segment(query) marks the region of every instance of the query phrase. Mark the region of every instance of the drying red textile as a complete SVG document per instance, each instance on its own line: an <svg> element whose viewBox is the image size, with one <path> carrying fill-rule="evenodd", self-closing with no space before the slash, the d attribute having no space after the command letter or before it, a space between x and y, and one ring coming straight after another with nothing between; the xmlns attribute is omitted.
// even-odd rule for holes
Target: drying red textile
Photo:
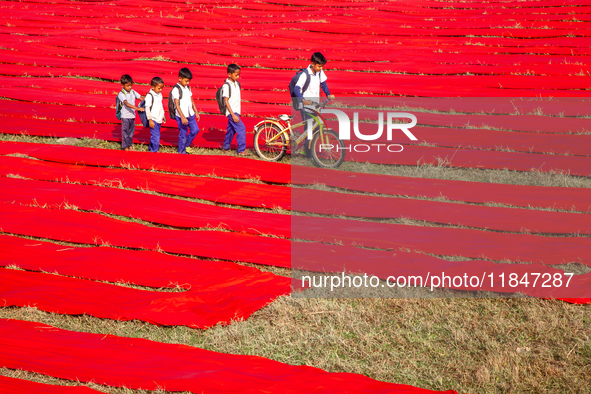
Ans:
<svg viewBox="0 0 591 394"><path fill-rule="evenodd" d="M283 186L260 185L236 181L202 178L181 180L189 186L181 187L181 194L217 202L258 207L281 207L299 212L372 218L398 218L403 217L431 222L506 231L557 234L591 233L591 214L539 211L528 209L493 207L401 198L371 196L298 188L289 189ZM215 214L221 210L198 203L124 190L32 181L9 178L0 178L0 184L6 192L0 199L5 202L15 201L20 203L29 204L36 202L41 205L60 206L66 201L85 210L98 210L119 215L136 217L147 221L186 228L223 225L225 217L230 221L230 228L243 232L246 226L237 224L233 217L239 212L224 211L225 215L216 220ZM180 176L169 180L165 174L154 175L156 188L150 187L152 174L134 171L80 168L59 170L59 165L48 170L46 165L37 165L36 161L20 158L0 157L0 175L16 174L27 178L57 180L115 186L122 185L133 188L145 188L173 194L179 194L174 187L167 186L179 181ZM248 231L252 233L269 233L273 223L267 223L259 216ZM247 213L247 218L258 216ZM132 207L125 201L134 201Z"/></svg>
<svg viewBox="0 0 591 394"><path fill-rule="evenodd" d="M16 202L27 205L49 206L54 208L72 205L84 210L90 211L94 210L107 213L141 219L149 222L163 224L181 228L222 228L238 232L243 232L257 235L268 234L284 237L290 237L290 215L282 215L223 207L133 191L107 187L94 187L75 184L46 182L0 177L0 188L6 187L0 201L7 202ZM120 182L127 187L131 187L125 177L111 178L105 175L102 185L118 186ZM174 188L167 189L155 188L145 185L141 190L149 189L171 194L191 195L194 193L174 193ZM25 172L17 170L5 170L0 156L0 173L25 174ZM61 180L67 179L71 182L85 182L79 178L65 172ZM228 194L240 194L239 185L233 189L229 189ZM172 184L179 179L174 177L168 181ZM201 183L185 188L200 187ZM256 189L251 192L257 197ZM220 190L220 201L223 200ZM180 180L186 184L188 180ZM274 204L268 206L280 206Z"/></svg>
<svg viewBox="0 0 591 394"><path fill-rule="evenodd" d="M546 115L578 117L591 115L588 99L568 97L555 97L546 99L538 98L512 98L494 97L470 98L452 97L440 98L418 97L394 97L390 96L377 99L380 104L387 101L393 106L403 106L409 108L408 111L429 109L434 111L451 112L456 114L493 113L501 115L508 115L513 114L517 111L521 114L541 112ZM36 88L40 90L63 91L82 93L86 96L107 95L110 99L107 105L112 106L112 97L120 91L120 84L116 82L108 82L88 80L83 84L70 85L71 79L62 77L48 78L34 78L0 76L0 87L7 87ZM277 91L251 90L244 86L243 97L261 103L280 103L285 101L285 92ZM198 97L206 97L214 94L214 88L209 89L194 87L191 92ZM360 99L360 95L339 94L339 99L351 96ZM144 93L147 87L135 86L139 92ZM219 50L226 50L227 46L219 46ZM372 97L369 103L375 102L377 97ZM283 55L283 51L277 50L278 54ZM353 54L349 52L341 56ZM209 44L210 49L214 43ZM499 58L498 54L495 59Z"/></svg>
<svg viewBox="0 0 591 394"><path fill-rule="evenodd" d="M585 176L591 175L591 158L559 155L545 155L526 153L421 146L414 145L405 147L403 151L398 153L374 152L365 153L352 151L346 154L346 161L368 162L380 164L412 165L423 164L445 165L452 167L503 169L522 171L556 171ZM85 137L116 141L120 140L120 126L104 127L84 127L85 123L62 128L28 127L19 124L7 125L5 132L16 134L23 132L33 135L68 137ZM32 111L36 111L38 116L48 116L52 119L68 120L69 110L45 104L37 104L33 109L28 105L19 110L18 104L8 103L0 101L0 108L5 108L10 111L22 111L27 116L33 116ZM210 130L199 133L193 145L211 148L221 148L224 124L219 124L218 128L214 127ZM165 128L162 133L163 143L172 145L176 144L174 128ZM134 141L146 143L149 139L149 131L143 127L139 129ZM110 109L93 108L98 117L102 110L105 117L113 115ZM91 122L94 116L92 112L80 118L85 122ZM50 107L63 111L63 116L57 118L55 113ZM210 115L211 121L221 122L223 117ZM255 118L246 118L248 123L260 120ZM202 121L207 122L207 116L203 115ZM253 129L247 125L249 131ZM248 139L250 145L252 140ZM568 148L563 146L563 150Z"/></svg>
<svg viewBox="0 0 591 394"><path fill-rule="evenodd" d="M587 188L562 187L549 187L463 181L436 179L428 179L334 170L320 169L298 166L291 166L291 183L300 185L318 183L346 190L383 194L411 196L422 196L430 198L444 197L453 201L463 201L477 203L493 202L516 206L550 208L581 211L591 211L591 197Z"/></svg>
<svg viewBox="0 0 591 394"><path fill-rule="evenodd" d="M437 254L452 255L462 255L477 258L483 255L495 260L534 261L550 264L573 261L579 261L586 264L591 242L588 238L541 237L523 234L507 234L466 229L409 226L347 220L253 212L188 202L124 190L8 179L3 182L6 191L12 191L5 196L6 201L62 207L65 202L86 210L96 209L100 211L141 218L145 220L186 228L203 227L219 227L258 235L266 234L325 242L339 241L349 245L363 245L382 248L410 248ZM133 206L124 201L136 201Z"/></svg>
<svg viewBox="0 0 591 394"><path fill-rule="evenodd" d="M247 234L216 231L198 231L178 230L150 227L138 223L126 222L92 213L79 212L72 210L53 210L2 203L0 207L0 215L1 227L4 232L83 244L100 245L104 244L138 249L163 250L167 252L219 259L289 267L290 245L289 240L267 237L261 237Z"/></svg>
<svg viewBox="0 0 591 394"><path fill-rule="evenodd" d="M167 252L249 262L284 267L291 267L293 245L288 240L231 233L201 232L155 228L108 218L100 215L69 210L53 210L7 204L0 204L0 224L4 232L92 245L105 244L130 248L163 250ZM343 239L346 245L362 245L382 248L407 250L444 255L459 255L478 258L557 264L576 262L587 264L591 242L589 238L544 237L525 234L506 234L476 230L395 225L333 219L298 217L292 217L292 237L333 243ZM363 260L343 252L337 258L333 250L343 248L336 245L318 244L304 242L297 248L314 250L317 258L340 262L346 267L353 266ZM442 260L424 255L424 259ZM407 255L396 252L402 258Z"/></svg>
<svg viewBox="0 0 591 394"><path fill-rule="evenodd" d="M9 236L0 236L0 266L16 266L25 270L0 269L0 294L5 306L22 306L33 305L42 310L55 313L78 315L86 314L102 318L121 320L137 319L160 325L184 325L196 328L207 328L220 323L227 324L236 319L244 319L279 296L290 292L290 279L228 262L212 262L166 255L157 252L128 250L103 247L79 248ZM114 283L126 283L150 287L154 290L123 287ZM155 288L174 288L179 285L183 290L179 292L162 291ZM106 281L112 283L101 283L96 281Z"/></svg>
<svg viewBox="0 0 591 394"><path fill-rule="evenodd" d="M342 273L356 273L370 277L375 276L391 283L400 283L397 278L403 277L405 281L403 287L449 288L454 290L475 291L490 291L502 294L521 293L530 296L542 298L568 299L577 303L591 303L591 272L583 275L575 275L571 278L564 273L573 273L567 268L562 269L536 264L508 264L477 260L465 261L448 261L415 253L383 251L371 251L350 246L333 248L331 256L322 252L322 247L317 244L292 244L292 268L308 272L323 272L335 273L342 278ZM308 286L330 288L333 278L329 279L328 285L316 284L310 280L301 279L292 281L302 287ZM384 284L369 284L364 287L379 289L388 286ZM519 278L517 281L509 283L511 277ZM561 276L554 285L555 275ZM409 282L411 277L415 277L414 282ZM532 279L527 284L524 279ZM356 287L349 285L349 289Z"/></svg>
<svg viewBox="0 0 591 394"><path fill-rule="evenodd" d="M417 143L425 143L445 147L458 147L464 149L483 149L496 150L500 148L529 153L551 153L571 155L588 155L591 145L591 136L585 135L558 134L560 132L566 133L570 130L584 130L584 126L580 125L572 128L549 126L556 134L540 133L430 127L415 127L412 132L418 139ZM23 119L17 116L10 116L4 120L2 132L8 134L17 134L24 133L32 135L83 138L81 137L91 137L103 140L119 141L121 136L120 125L115 124L72 122L66 122L68 110L57 107L62 110L63 115L56 111L43 112L43 107L36 108L37 116L51 116L53 120ZM203 115L203 124L207 125L204 132L198 135L193 144L203 147L219 148L223 141L227 121L219 116L209 116ZM162 145L176 145L178 140L178 132L175 121L163 124L160 137ZM263 119L257 118L243 118L247 129L247 147L252 149L252 134L255 124ZM148 129L138 127L134 137L135 142L148 143L150 136ZM360 132L369 135L374 134L377 127L373 124L360 124ZM396 135L393 141L378 140L373 143L412 143L402 135ZM257 109L257 113L273 113L290 112L285 107L274 107L270 110ZM100 122L110 121L110 114L95 108L92 116L107 115ZM418 114L420 124L430 124L422 114ZM7 112L16 115L20 112L11 104L12 108L7 108ZM91 116L87 110L88 116L78 110L76 114L86 119ZM366 116L377 120L377 112L373 112ZM23 88L12 88L19 92L15 97L19 97ZM3 89L3 95L10 96L9 89ZM536 119L537 122L549 123L546 119ZM447 122L442 114L440 123ZM355 143L365 143L355 138ZM107 102L111 103L113 97L109 97ZM245 110L250 111L247 104ZM532 160L537 156L531 156Z"/></svg>
<svg viewBox="0 0 591 394"><path fill-rule="evenodd" d="M518 171L528 171L555 172L581 176L591 176L591 157L534 154L513 152L470 150L451 148L419 146L414 145L405 147L403 151L398 153L371 152L367 153L347 152L345 160L359 162L368 162L378 164L401 165L408 165L413 166L429 164L437 166L460 168L503 169Z"/></svg>
<svg viewBox="0 0 591 394"><path fill-rule="evenodd" d="M434 391L403 385L381 382L359 375L348 373L329 373L319 369L306 366L294 366L255 356L229 355L183 345L159 343L143 339L67 331L39 323L2 319L0 323L0 347L4 349L0 354L0 366L15 369L21 369L70 380L89 381L110 386L149 390L164 389L170 391L188 391L194 393L261 393L272 392L289 394L306 392L341 393L434 393Z"/></svg>
<svg viewBox="0 0 591 394"><path fill-rule="evenodd" d="M331 83L345 93L353 94L359 91L359 86L376 94L392 94L395 90L398 94L443 97L455 96L494 97L528 97L538 95L545 97L549 95L559 97L587 97L586 93L579 91L590 86L567 76L532 76L526 80L516 75L493 76L479 75L470 77L449 75L424 77L411 75L382 74L378 80L372 73L362 73L356 72L354 76L346 72L340 72L331 77ZM26 74L34 77L49 77L53 76L64 77L70 75L116 80L121 76L120 65L105 60L90 62L83 66L70 65L71 58L65 63L53 63L47 60L39 61L37 66L29 66L6 64L0 65L0 74L16 76ZM165 62L135 61L128 71L138 80L149 81L153 76L153 70L158 69L164 80L173 81L178 71L176 64L169 66ZM289 80L293 71L251 69L252 78L258 80L257 85L267 90L271 90L276 87L276 80ZM191 70L202 75L224 74L225 67L209 66L205 69L200 69L201 66L192 66ZM219 78L202 77L202 82L196 86L212 87L220 84ZM355 86L349 83L352 78L360 80Z"/></svg>
<svg viewBox="0 0 591 394"><path fill-rule="evenodd" d="M154 155L144 152L128 152L57 145L38 144L11 142L0 142L0 154L23 153L39 159L73 164L78 163L90 166L105 166L160 170L169 172L205 175L214 174L218 176L233 178L255 178L265 182L284 184L289 183L304 185L319 183L343 189L373 193L437 198L443 196L451 200L480 203L493 202L516 206L553 208L566 210L591 211L591 199L587 188L529 186L432 179L427 179L341 171L263 162L234 157L210 156L190 156L186 158L173 154L162 154ZM175 176L169 174L166 179L175 180L173 186L168 181L165 189L153 189L163 192L181 195L188 188L185 182L177 182ZM31 172L29 176L38 179L57 179L62 178L42 178L43 173L42 168L52 168L37 162L36 176ZM160 174L150 173L143 187L150 185L155 188ZM76 167L55 167L64 174L74 175L65 171ZM117 175L115 179L129 172L110 172ZM92 171L89 167L76 172ZM99 177L100 171L93 174Z"/></svg>
<svg viewBox="0 0 591 394"><path fill-rule="evenodd" d="M84 386L69 386L45 384L26 380L0 376L0 391L5 394L95 394L102 393Z"/></svg>
<svg viewBox="0 0 591 394"><path fill-rule="evenodd" d="M271 183L289 183L291 166L285 164L266 162L238 157L213 155L183 155L163 153L154 154L150 152L122 152L117 150L84 148L62 145L26 143L0 141L0 154L7 154L22 153L39 159L63 163L84 164L89 166L118 167L134 168L148 170L153 168L158 171L199 175L215 175L221 177L244 179L256 178Z"/></svg>
<svg viewBox="0 0 591 394"><path fill-rule="evenodd" d="M171 176L166 174L143 171L112 170L93 167L43 163L38 164L33 160L2 156L0 160L0 175L17 174L27 178L66 181L93 184L105 186L130 188L144 190L152 190L164 193L197 198L222 203L252 207L281 207L285 209L291 209L290 200L291 189L284 186L276 186L204 177ZM176 200L177 204L189 202ZM152 205L146 205L144 209L150 209ZM181 210L178 215L185 214ZM216 212L213 206L212 214Z"/></svg>

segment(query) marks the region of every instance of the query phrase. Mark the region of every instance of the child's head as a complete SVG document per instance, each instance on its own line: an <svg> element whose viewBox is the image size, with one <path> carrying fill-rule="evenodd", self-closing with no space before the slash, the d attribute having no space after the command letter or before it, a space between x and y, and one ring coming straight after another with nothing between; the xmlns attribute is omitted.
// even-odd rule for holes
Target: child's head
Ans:
<svg viewBox="0 0 591 394"><path fill-rule="evenodd" d="M122 75L120 81L122 86L125 91L130 92L132 88L133 82L133 80L131 76L126 74L124 75Z"/></svg>
<svg viewBox="0 0 591 394"><path fill-rule="evenodd" d="M238 80L240 75L240 67L236 64L230 64L227 68L228 79L229 78L234 82Z"/></svg>
<svg viewBox="0 0 591 394"><path fill-rule="evenodd" d="M179 77L178 75L179 80L179 84L184 87L188 85L192 79L193 77L192 73L191 72L188 68L181 68L179 71Z"/></svg>
<svg viewBox="0 0 591 394"><path fill-rule="evenodd" d="M163 80L159 77L153 77L151 81L151 86L155 93L159 93L163 90L164 86L164 84Z"/></svg>
<svg viewBox="0 0 591 394"><path fill-rule="evenodd" d="M320 52L316 52L312 54L311 61L311 67L312 69L315 73L321 71L326 64L327 60Z"/></svg>

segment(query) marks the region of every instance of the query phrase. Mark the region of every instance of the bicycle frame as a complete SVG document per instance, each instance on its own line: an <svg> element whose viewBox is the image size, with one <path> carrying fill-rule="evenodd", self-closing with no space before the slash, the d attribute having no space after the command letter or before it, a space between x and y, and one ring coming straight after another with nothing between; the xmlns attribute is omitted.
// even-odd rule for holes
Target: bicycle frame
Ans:
<svg viewBox="0 0 591 394"><path fill-rule="evenodd" d="M279 138L281 134L285 134L285 145L289 146L292 139L293 133L293 129L308 125L306 120L292 125L289 119L286 122L288 127L284 127L281 121L276 118L268 118L255 125L255 129L264 123L271 123L275 125L279 128L280 132L268 141L268 143L271 143ZM319 112L311 108L312 113L311 116L316 123L319 127L318 131L321 135L322 140L324 136L323 131L325 123L325 120ZM294 140L298 146L307 136L307 130ZM311 144L311 138L308 143Z"/></svg>

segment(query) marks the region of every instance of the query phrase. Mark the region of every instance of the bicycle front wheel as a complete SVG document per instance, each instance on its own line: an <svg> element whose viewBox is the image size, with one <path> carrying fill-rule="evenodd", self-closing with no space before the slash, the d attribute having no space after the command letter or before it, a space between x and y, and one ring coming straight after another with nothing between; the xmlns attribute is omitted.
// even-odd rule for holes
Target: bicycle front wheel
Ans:
<svg viewBox="0 0 591 394"><path fill-rule="evenodd" d="M255 132L254 139L254 147L257 154L260 158L270 161L278 161L285 155L287 148L285 133L276 125L272 123L262 123Z"/></svg>
<svg viewBox="0 0 591 394"><path fill-rule="evenodd" d="M338 138L338 134L332 130L326 130L324 131L315 133L312 140L311 147L312 158L319 167L326 168L336 168L342 164L345 158L345 145L343 141Z"/></svg>

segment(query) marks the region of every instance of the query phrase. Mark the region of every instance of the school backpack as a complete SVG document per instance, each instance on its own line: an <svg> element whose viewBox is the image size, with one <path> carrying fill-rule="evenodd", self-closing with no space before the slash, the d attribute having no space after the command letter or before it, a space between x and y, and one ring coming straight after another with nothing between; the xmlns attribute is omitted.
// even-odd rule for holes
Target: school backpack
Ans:
<svg viewBox="0 0 591 394"><path fill-rule="evenodd" d="M176 115L175 114L176 109L175 107L174 100L172 97L172 93L174 89L178 89L179 91L179 102L182 98L183 92L179 84L176 84L171 91L168 97L168 110L170 119L175 119ZM191 90L190 86L187 86L189 90Z"/></svg>
<svg viewBox="0 0 591 394"><path fill-rule="evenodd" d="M119 92L116 97L116 118L119 120L121 120L122 115L121 113L123 105L123 103L119 100L118 96ZM123 89L122 88L121 92L124 92L125 95L124 89Z"/></svg>
<svg viewBox="0 0 591 394"><path fill-rule="evenodd" d="M149 127L149 120L145 111L138 111L138 115L143 126L144 127ZM155 98L152 94L153 93L148 93L152 98L152 103L150 107L148 108L151 110L153 106ZM138 104L139 109L140 108L145 108L145 99Z"/></svg>
<svg viewBox="0 0 591 394"><path fill-rule="evenodd" d="M291 96L292 102L292 106L295 110L299 110L300 99L295 95L294 90L302 72L304 72L306 76L306 80L303 87L301 91L303 95L308 88L310 83L310 76L307 68L298 70L294 76L291 80L289 84L289 92Z"/></svg>
<svg viewBox="0 0 591 394"><path fill-rule="evenodd" d="M222 90L224 85L228 85L229 87L229 94L231 98L232 92L232 87L230 83L226 81L216 92L216 100L218 104L221 114L225 116L226 108L224 97L222 97ZM239 90L241 90L241 85L239 81L237 81Z"/></svg>

